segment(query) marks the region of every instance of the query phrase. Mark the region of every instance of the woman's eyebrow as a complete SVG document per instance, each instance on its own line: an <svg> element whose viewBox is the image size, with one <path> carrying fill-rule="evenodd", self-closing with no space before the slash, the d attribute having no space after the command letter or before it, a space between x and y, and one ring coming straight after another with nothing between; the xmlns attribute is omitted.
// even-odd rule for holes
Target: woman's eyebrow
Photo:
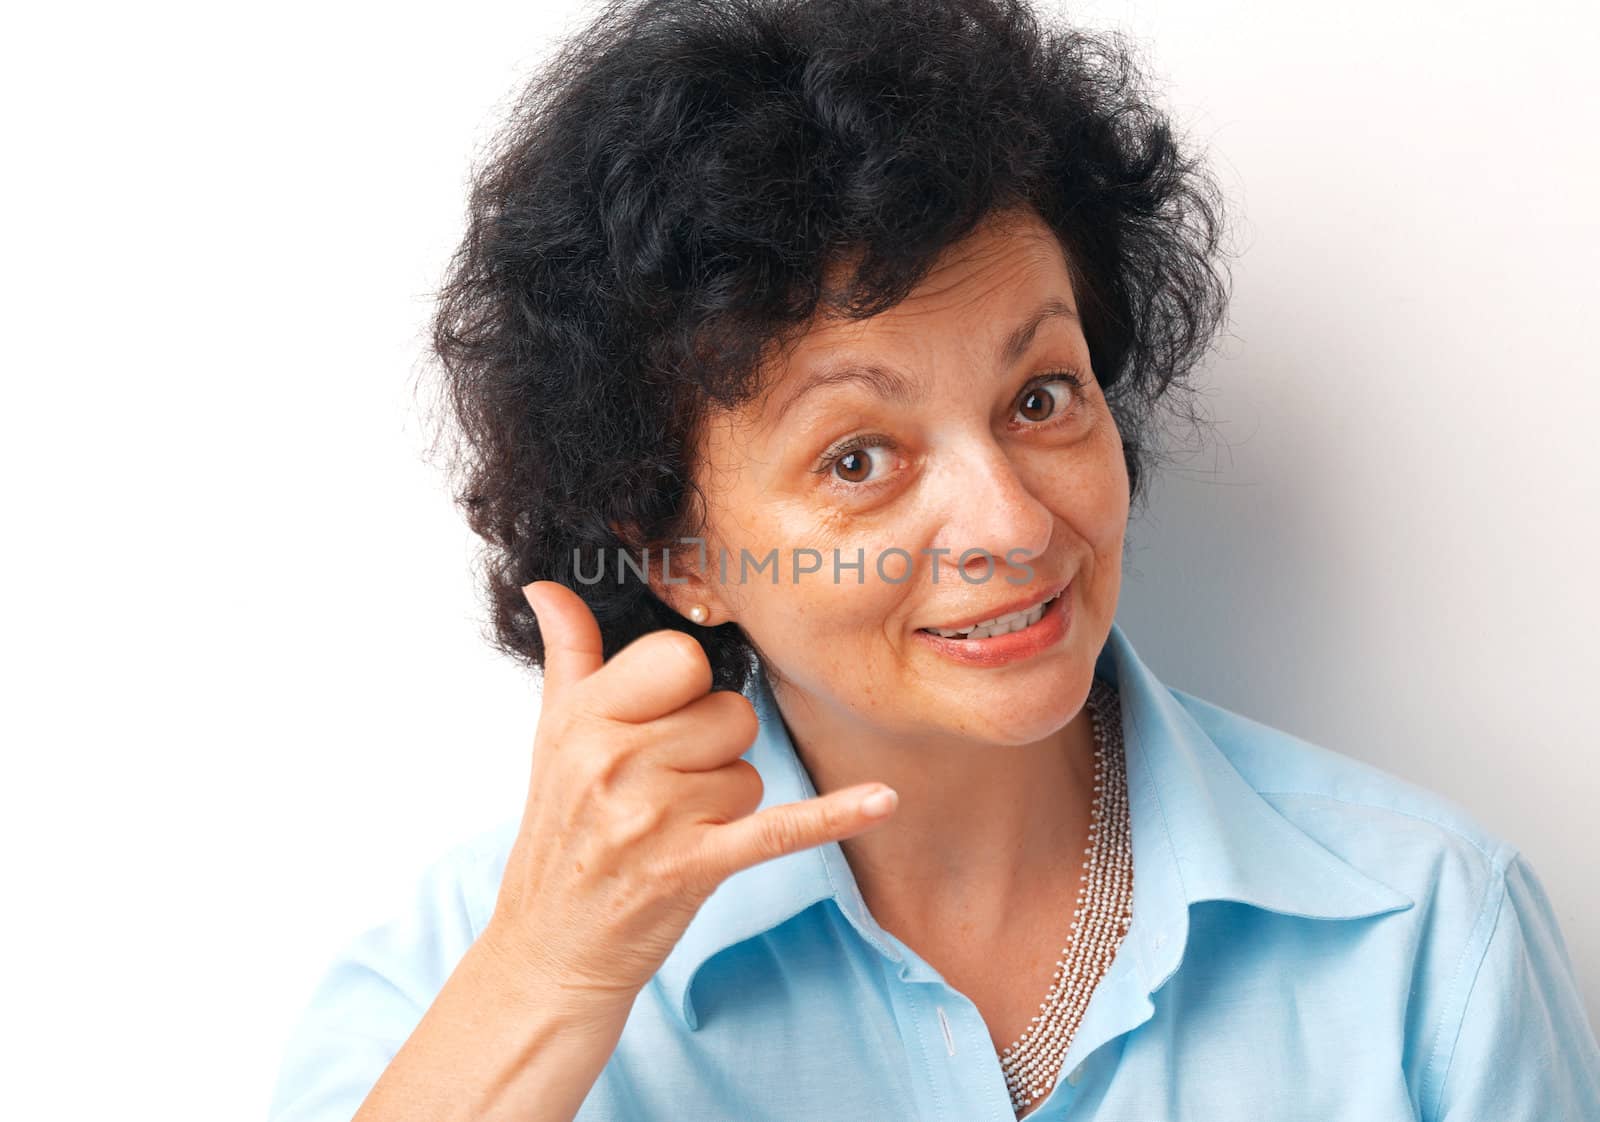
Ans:
<svg viewBox="0 0 1600 1122"><path fill-rule="evenodd" d="M999 356L1001 365L1008 366L1014 363L1027 351L1039 327L1047 320L1054 317L1064 317L1075 321L1080 318L1074 307L1066 301L1059 298L1052 298L1045 301L1014 330L1002 346Z"/></svg>
<svg viewBox="0 0 1600 1122"><path fill-rule="evenodd" d="M845 362L826 366L810 375L778 407L768 423L772 427L802 398L817 388L853 382L863 384L878 396L898 404L915 405L926 396L926 385L878 363ZM1071 304L1059 298L1051 298L1039 306L1008 335L999 349L998 360L1002 366L1010 366L1026 352L1040 326L1051 317L1063 317L1077 320L1078 316Z"/></svg>

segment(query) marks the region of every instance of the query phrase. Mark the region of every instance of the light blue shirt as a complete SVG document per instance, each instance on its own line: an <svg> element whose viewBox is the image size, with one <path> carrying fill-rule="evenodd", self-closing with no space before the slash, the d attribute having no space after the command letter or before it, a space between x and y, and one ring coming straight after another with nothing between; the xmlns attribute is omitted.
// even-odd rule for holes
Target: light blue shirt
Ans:
<svg viewBox="0 0 1600 1122"><path fill-rule="evenodd" d="M1600 1119L1600 1054L1549 899L1527 860L1452 802L1377 769L1162 685L1114 625L1094 671L1120 690L1134 861L1133 923L1079 1023L1056 1085L1029 1119L1231 1122L1595 1122ZM635 1003L617 1048L583 1105L579 1120L738 1120L997 1122L1014 1118L994 1043L975 1005L869 914L840 845L831 843L745 869L718 886ZM517 822L509 821L451 852L422 875L415 899L390 922L360 935L335 958L288 1043L270 1116L272 1122L348 1122L490 916ZM745 755L765 781L764 807L815 794L763 681L751 688L762 731Z"/></svg>

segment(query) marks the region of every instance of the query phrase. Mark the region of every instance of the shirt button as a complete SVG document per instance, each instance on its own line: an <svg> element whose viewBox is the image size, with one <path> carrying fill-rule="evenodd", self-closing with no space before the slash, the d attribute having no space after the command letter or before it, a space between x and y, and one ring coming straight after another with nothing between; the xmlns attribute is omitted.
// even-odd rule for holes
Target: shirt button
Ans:
<svg viewBox="0 0 1600 1122"><path fill-rule="evenodd" d="M1084 1064L1081 1064L1076 1067L1068 1074L1067 1079L1068 1083L1074 1086L1078 1085L1082 1077Z"/></svg>
<svg viewBox="0 0 1600 1122"><path fill-rule="evenodd" d="M1158 948L1162 947L1165 941L1165 935L1162 933L1158 933L1154 939L1154 946Z"/></svg>

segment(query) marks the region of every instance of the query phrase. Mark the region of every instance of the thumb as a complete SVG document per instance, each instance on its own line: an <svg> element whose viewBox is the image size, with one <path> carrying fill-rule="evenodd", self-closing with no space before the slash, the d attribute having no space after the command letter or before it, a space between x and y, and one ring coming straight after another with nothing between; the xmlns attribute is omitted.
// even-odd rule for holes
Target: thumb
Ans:
<svg viewBox="0 0 1600 1122"><path fill-rule="evenodd" d="M544 649L542 697L546 700L554 698L603 666L603 644L599 626L587 604L574 591L555 581L540 580L523 587L522 591L537 620Z"/></svg>

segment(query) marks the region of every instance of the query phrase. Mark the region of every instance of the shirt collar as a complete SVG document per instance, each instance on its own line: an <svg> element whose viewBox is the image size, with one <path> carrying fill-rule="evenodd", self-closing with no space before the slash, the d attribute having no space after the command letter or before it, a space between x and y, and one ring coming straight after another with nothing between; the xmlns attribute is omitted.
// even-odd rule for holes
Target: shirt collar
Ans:
<svg viewBox="0 0 1600 1122"><path fill-rule="evenodd" d="M1187 941L1189 905L1206 900L1232 900L1280 913L1314 919L1356 919L1414 906L1410 897L1352 867L1281 815L1244 779L1184 705L1141 661L1123 630L1114 622L1093 673L1118 688L1126 753L1134 871L1133 920L1126 939L1134 953L1114 961L1115 987L1136 989L1145 1014L1151 1009L1146 999L1176 971ZM821 900L832 899L860 935L892 961L902 961L892 939L872 920L838 841L753 865L727 878L702 905L657 973L672 1006L692 1030L699 1026L689 990L700 967L721 950L765 932ZM747 692L761 722L758 737L744 756L760 773L765 788L759 809L815 796L815 786L795 751L765 677L759 674ZM1099 1042L1074 1038L1073 1053ZM1086 1019L1077 1036L1094 1027Z"/></svg>

